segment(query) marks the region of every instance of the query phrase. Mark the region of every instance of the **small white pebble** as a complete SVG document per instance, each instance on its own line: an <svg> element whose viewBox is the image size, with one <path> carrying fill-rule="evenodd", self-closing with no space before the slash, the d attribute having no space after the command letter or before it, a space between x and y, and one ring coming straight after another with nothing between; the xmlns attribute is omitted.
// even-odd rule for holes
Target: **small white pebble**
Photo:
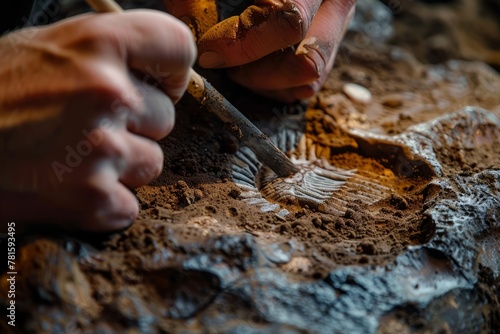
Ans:
<svg viewBox="0 0 500 334"><path fill-rule="evenodd" d="M372 99L372 96L369 90L362 86L357 84L352 83L348 83L343 86L343 90L344 94L348 97L354 102L356 102L366 104L370 103Z"/></svg>
<svg viewBox="0 0 500 334"><path fill-rule="evenodd" d="M308 273L311 269L312 267L312 263L308 258L304 257L293 257L289 262L282 266L282 269L287 272L294 273Z"/></svg>

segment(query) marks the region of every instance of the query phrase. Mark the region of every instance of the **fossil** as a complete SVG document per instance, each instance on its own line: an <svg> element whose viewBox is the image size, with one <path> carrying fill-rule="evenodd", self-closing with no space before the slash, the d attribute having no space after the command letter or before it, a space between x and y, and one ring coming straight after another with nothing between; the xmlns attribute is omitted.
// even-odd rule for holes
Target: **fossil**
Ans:
<svg viewBox="0 0 500 334"><path fill-rule="evenodd" d="M244 190L239 196L250 205L258 205L263 212L275 211L281 217L288 215L291 209L298 204L302 207L307 206L325 213L338 214L344 214L349 201L357 200L365 204L371 204L379 200L392 191L381 183L382 176L373 175L366 176L361 174L355 169L342 169L331 165L325 157L316 157L316 145L304 134L296 130L283 129L281 133L270 138L278 147L289 154L293 163L300 168L299 172L287 178L278 178L276 174L260 163L248 148L244 148L237 152L232 169L234 182Z"/></svg>
<svg viewBox="0 0 500 334"><path fill-rule="evenodd" d="M331 164L326 156L316 156L317 144L302 131L286 128L271 137L272 141L283 151L288 154L294 164L301 170L288 178L278 178L275 173L258 161L254 154L245 146L237 152L232 167L233 180L243 191L239 197L249 204L259 206L262 212L276 212L279 217L284 217L299 206L312 208L318 211L331 214L341 215L345 213L349 203L354 202L370 205L384 198L395 191L385 181L386 175L378 175L368 170L358 169L342 169ZM452 149L459 152L490 142L499 135L500 123L495 115L479 108L467 107L461 110L409 128L404 134L392 136L374 134L362 129L352 127L344 130L356 141L364 141L370 148L371 153L376 154L379 150L382 154L391 153L396 157L392 163L396 177L411 177L420 173L428 175L442 175L443 171L442 160L437 157L438 152Z"/></svg>

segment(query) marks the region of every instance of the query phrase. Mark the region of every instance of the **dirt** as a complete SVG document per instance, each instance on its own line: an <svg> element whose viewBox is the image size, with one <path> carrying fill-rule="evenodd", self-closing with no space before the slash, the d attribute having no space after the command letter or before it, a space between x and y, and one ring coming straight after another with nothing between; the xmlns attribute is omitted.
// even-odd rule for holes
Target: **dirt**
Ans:
<svg viewBox="0 0 500 334"><path fill-rule="evenodd" d="M140 217L129 229L109 235L91 235L38 228L20 242L17 285L18 317L22 332L83 333L92 332L113 333L438 333L496 333L500 327L500 220L500 123L500 75L482 62L497 66L493 44L484 40L500 36L490 33L495 20L487 20L471 32L456 23L473 20L463 14L474 1L454 1L446 6L413 1L395 15L394 38L377 43L358 43L368 32L352 30L340 50L334 69L316 99L290 106L266 100L233 85L226 85L223 72L210 77L216 87L270 137L287 128L307 136L307 150L340 170L352 171L361 182L345 183L343 196L351 196L341 214L324 213L318 207L250 197L252 191L235 182L234 163L244 147L225 125L187 96L177 105L177 122L173 133L159 143L165 154L164 171L156 181L135 191L141 207ZM372 93L371 103L357 103L341 92L345 83L357 83ZM367 183L386 189L375 201L363 201ZM471 52L461 34L475 34L483 47ZM442 44L438 38L422 38L436 31L446 37ZM255 175L256 180L264 172L260 165ZM361 12L366 2L357 2ZM271 205L279 209L264 211Z"/></svg>
<svg viewBox="0 0 500 334"><path fill-rule="evenodd" d="M500 65L500 51L498 47L499 38L498 34L500 13L498 0L483 0L481 1L430 1L414 2L410 4L405 4L408 8L396 10L399 18L395 22L395 33L391 43L410 49L415 56L422 61L432 63L440 63L449 59L464 59L484 62L498 69ZM413 29L418 25L420 29Z"/></svg>
<svg viewBox="0 0 500 334"><path fill-rule="evenodd" d="M184 23L188 25L196 39L197 40L210 29L213 25L217 23L217 19L216 4L212 1L202 0L188 6L180 6L174 1L164 1L165 9L173 15L181 19Z"/></svg>
<svg viewBox="0 0 500 334"><path fill-rule="evenodd" d="M412 178L398 177L381 162L361 155L357 152L347 152L331 155L330 162L337 167L347 169L358 169L361 174L385 175L384 185L395 191L388 198L370 207L354 202L349 205L349 210L341 217L320 213L308 207L294 207L293 215L284 219L278 217L273 213L262 213L234 195L242 192L230 180L230 155L238 146L236 139L214 120L206 121L195 108L183 111L173 134L161 143L166 155L164 172L152 185L140 188L137 193L142 209L141 218L165 220L181 226L194 217L210 216L217 221L210 229L212 233L220 234L227 233L248 232L259 237L264 242L275 239L283 242L296 238L303 246L303 250L293 255L312 259L305 276L322 277L337 265L362 264L384 264L399 254L409 245L414 245L425 241L427 232L421 228L424 219L420 215L423 201L420 192L430 179L422 177ZM325 115L325 111L310 108L305 117L311 120L310 113L317 114L314 118L321 122ZM308 126L328 136L330 132L312 122ZM334 133L334 140L338 140L338 134Z"/></svg>

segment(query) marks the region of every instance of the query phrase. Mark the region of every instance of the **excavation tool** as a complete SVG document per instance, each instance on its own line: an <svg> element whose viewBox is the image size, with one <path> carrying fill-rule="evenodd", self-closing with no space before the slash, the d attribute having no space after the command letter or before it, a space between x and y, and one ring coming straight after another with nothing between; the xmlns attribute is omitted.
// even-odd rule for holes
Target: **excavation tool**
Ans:
<svg viewBox="0 0 500 334"><path fill-rule="evenodd" d="M284 153L276 147L268 137L264 134L214 88L207 80L191 69L190 72L190 79L187 91L209 111L217 116L228 125L231 132L237 136L239 140L245 144L254 152L258 159L272 170L280 177L287 177L299 170ZM113 0L87 0L87 3L97 12L121 12L124 10Z"/></svg>

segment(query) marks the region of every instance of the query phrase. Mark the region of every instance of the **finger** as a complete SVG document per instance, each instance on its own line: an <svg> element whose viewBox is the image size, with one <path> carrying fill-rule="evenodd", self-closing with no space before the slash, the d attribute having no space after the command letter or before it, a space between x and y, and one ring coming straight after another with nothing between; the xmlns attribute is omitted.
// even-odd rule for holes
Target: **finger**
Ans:
<svg viewBox="0 0 500 334"><path fill-rule="evenodd" d="M94 210L89 210L83 217L82 223L79 225L82 229L95 232L105 232L123 229L129 226L137 217L139 213L139 205L136 198L129 189L119 182L115 182L107 185L107 189L104 189L104 193L101 197L102 201Z"/></svg>
<svg viewBox="0 0 500 334"><path fill-rule="evenodd" d="M288 48L282 51L278 51L261 59L251 63L228 69L231 78L235 81L254 91L277 90L301 86L318 78L317 67L308 61L304 61L304 56L297 56L295 48Z"/></svg>
<svg viewBox="0 0 500 334"><path fill-rule="evenodd" d="M230 69L230 74L233 80L253 90L269 95L272 91L281 90L287 90L279 95L288 97L279 99L289 101L295 94L295 99L303 99L313 96L320 88L333 66L334 60L339 46L354 12L354 8L350 1L327 0L321 6L306 36L296 49L294 53L292 48L277 52L256 62Z"/></svg>
<svg viewBox="0 0 500 334"><path fill-rule="evenodd" d="M175 121L175 108L171 99L155 87L156 83L149 83L143 80L141 81L134 76L131 77L134 85L134 99L143 102L135 105L137 106L131 109L127 117L127 129L136 134L155 140L159 140L167 135L172 131Z"/></svg>
<svg viewBox="0 0 500 334"><path fill-rule="evenodd" d="M138 215L139 209L137 200L128 188L118 181L118 173L113 163L106 160L100 164L87 165L78 167L81 170L89 168L93 169L93 173L84 173L87 177L81 178L79 182L70 184L60 189L56 197L50 199L61 207L72 213L72 216L66 217L68 221L77 223L79 228L90 231L101 232L121 229L129 226Z"/></svg>
<svg viewBox="0 0 500 334"><path fill-rule="evenodd" d="M194 63L196 55L196 47L190 30L178 20L172 16L158 12L140 10L125 12L126 19L120 20L124 29L120 31L119 27L113 27L113 31L124 34L118 37L122 45L126 50L129 66L150 76L160 83L166 93L174 102L178 101L186 89L189 78L189 70Z"/></svg>
<svg viewBox="0 0 500 334"><path fill-rule="evenodd" d="M89 43L83 45L88 49L93 42L100 52L99 56L106 65L102 69L115 68L121 63L144 74L148 80L153 80L159 83L164 91L174 102L181 97L187 86L189 71L194 62L196 55L196 46L192 35L187 26L171 15L151 10L131 10L123 13L107 13L95 15L86 15L79 18L63 22L58 27L65 24L72 25L73 32L85 35L81 38Z"/></svg>
<svg viewBox="0 0 500 334"><path fill-rule="evenodd" d="M316 70L317 77L315 81L323 81L332 68L336 54L350 22L354 14L355 0L325 0L322 4L305 38L299 45L296 52L298 58ZM306 76L303 83L310 83L311 81L307 82L309 78Z"/></svg>
<svg viewBox="0 0 500 334"><path fill-rule="evenodd" d="M86 230L96 232L111 231L125 228L131 224L138 214L138 206L137 201L131 192L127 188L117 182L112 188L108 189L113 196L112 201L114 205L105 212L102 206L110 202L108 201L99 204L93 203L87 204L85 198L74 196L77 194L88 194L80 188L76 188L63 192L64 196L56 200L43 197L37 194L19 194L11 192L0 192L0 219L5 222L12 221L16 221L16 223L29 222L37 222L55 224L59 224L69 229L77 227ZM99 209L94 211L96 205L99 205ZM95 195L94 191L91 195Z"/></svg>
<svg viewBox="0 0 500 334"><path fill-rule="evenodd" d="M24 194L0 191L0 216L8 220L14 220L28 222L32 221L62 224L69 228L79 228L91 231L106 231L122 229L131 224L138 214L139 208L136 198L125 186L118 182L118 174L115 167L110 163L97 164L84 164L75 168L70 177L63 180L58 186L57 191L46 192L41 194L28 193Z"/></svg>
<svg viewBox="0 0 500 334"><path fill-rule="evenodd" d="M123 183L131 189L148 183L159 175L163 167L163 153L160 147L155 141L129 132L122 128L115 129L107 128L101 128L98 133L91 133L88 140L89 148L84 155L79 155L78 145L71 151L75 154L70 161L65 161L69 169L58 170L59 174L54 178L52 186L46 187L45 194L49 196L56 190L67 185L83 184L95 174L101 174L107 172L107 168L112 168L113 172L117 175L116 179Z"/></svg>
<svg viewBox="0 0 500 334"><path fill-rule="evenodd" d="M0 220L5 223L10 221L23 222L35 221L44 222L58 222L71 216L75 212L62 208L56 204L49 201L37 194L31 193L18 193L10 191L4 191L0 190ZM25 209L29 207L29 211Z"/></svg>
<svg viewBox="0 0 500 334"><path fill-rule="evenodd" d="M242 14L226 19L210 29L199 41L198 46L200 56L198 61L201 67L215 68L236 66L252 62L277 50L286 48L296 44L302 40L308 30L313 18L321 4L322 0L299 0L287 1L257 0L253 6L249 6Z"/></svg>
<svg viewBox="0 0 500 334"><path fill-rule="evenodd" d="M215 0L164 0L163 2L168 13L176 17L188 25L196 39L200 38L211 27L217 23L218 17Z"/></svg>
<svg viewBox="0 0 500 334"><path fill-rule="evenodd" d="M130 188L135 188L149 183L154 179L159 176L163 168L163 152L159 145L155 142L146 138L134 135L130 133L123 138L126 144L127 150L124 157L125 163L124 167L119 179L124 185Z"/></svg>

